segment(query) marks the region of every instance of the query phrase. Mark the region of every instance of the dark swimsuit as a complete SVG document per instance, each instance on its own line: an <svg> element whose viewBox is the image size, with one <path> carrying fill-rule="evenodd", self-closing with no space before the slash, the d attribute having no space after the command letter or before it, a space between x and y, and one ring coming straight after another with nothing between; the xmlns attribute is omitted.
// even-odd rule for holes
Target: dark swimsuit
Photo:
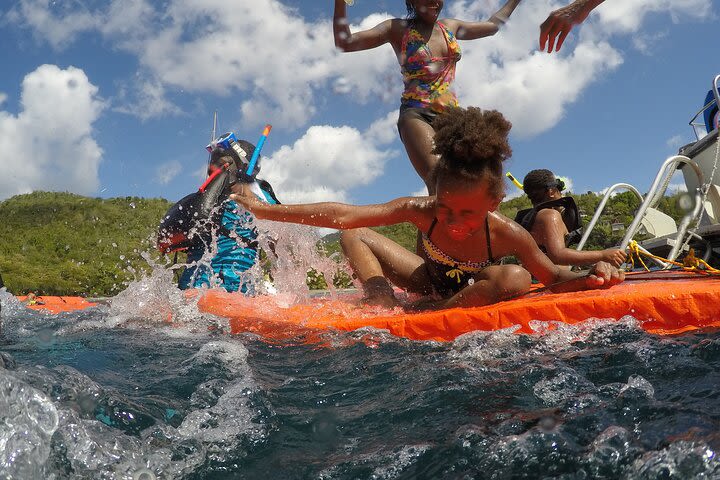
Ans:
<svg viewBox="0 0 720 480"><path fill-rule="evenodd" d="M474 283L474 276L489 266L495 264L490 243L489 223L487 217L485 224L488 256L488 260L484 262L459 261L451 257L438 248L430 239L433 230L437 222L437 218L434 218L428 232L422 234L422 247L425 254L425 264L433 286L437 293L445 297L453 295L468 285Z"/></svg>
<svg viewBox="0 0 720 480"><path fill-rule="evenodd" d="M581 216L573 197L568 196L553 200L543 202L531 208L518 211L514 221L531 233L539 211L544 209L562 207L561 213L562 219L568 231L565 237L565 246L570 248L570 245L579 243L583 235L583 230ZM544 245L538 245L542 252L548 253Z"/></svg>

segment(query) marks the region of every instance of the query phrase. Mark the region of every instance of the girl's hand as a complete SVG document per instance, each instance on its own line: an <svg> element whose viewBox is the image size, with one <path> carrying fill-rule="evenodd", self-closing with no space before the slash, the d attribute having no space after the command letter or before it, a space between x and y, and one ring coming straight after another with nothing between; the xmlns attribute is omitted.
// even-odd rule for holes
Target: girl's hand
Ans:
<svg viewBox="0 0 720 480"><path fill-rule="evenodd" d="M262 206L262 203L254 194L250 193L250 195L246 196L243 194L232 194L228 197L232 200L236 202L247 210L252 213L257 207Z"/></svg>
<svg viewBox="0 0 720 480"><path fill-rule="evenodd" d="M603 254L604 261L616 267L620 267L625 262L627 258L627 254L624 250L616 249L606 249Z"/></svg>
<svg viewBox="0 0 720 480"><path fill-rule="evenodd" d="M588 288L608 288L621 282L624 281L625 276L624 271L620 270L605 262L599 262L591 269L589 274L586 278L586 284Z"/></svg>

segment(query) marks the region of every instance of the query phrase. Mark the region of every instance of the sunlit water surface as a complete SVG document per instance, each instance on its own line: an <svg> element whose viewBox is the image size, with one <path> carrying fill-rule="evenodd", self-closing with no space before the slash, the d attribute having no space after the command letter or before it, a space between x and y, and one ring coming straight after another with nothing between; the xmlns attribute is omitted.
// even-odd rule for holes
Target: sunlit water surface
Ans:
<svg viewBox="0 0 720 480"><path fill-rule="evenodd" d="M591 320L578 327L560 326L536 335L518 335L508 331L471 333L449 343L411 341L370 330L270 342L251 335L229 335L225 320L200 313L164 280L162 289L148 280L133 285L108 304L80 312L50 315L29 310L2 289L0 346L0 478L41 479L84 478L92 479L215 478L279 479L526 478L720 478L720 335L714 331L667 337L648 335L631 317L615 322ZM164 322L171 314L174 325Z"/></svg>

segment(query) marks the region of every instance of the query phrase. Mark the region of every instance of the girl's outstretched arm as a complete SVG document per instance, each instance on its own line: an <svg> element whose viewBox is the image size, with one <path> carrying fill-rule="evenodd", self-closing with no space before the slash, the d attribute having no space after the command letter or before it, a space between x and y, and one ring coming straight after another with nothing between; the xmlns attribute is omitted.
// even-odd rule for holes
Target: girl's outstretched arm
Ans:
<svg viewBox="0 0 720 480"><path fill-rule="evenodd" d="M240 204L253 214L256 218L291 223L295 223L342 230L356 228L389 225L405 222L416 224L420 223L424 225L425 213L429 208L430 199L426 197L417 198L413 197L399 198L383 204L358 206L332 202L327 202L307 204L285 204L279 205L267 204L254 197L234 194L229 197Z"/></svg>
<svg viewBox="0 0 720 480"><path fill-rule="evenodd" d="M502 245L512 245L513 251L504 254L513 254L517 256L525 268L534 276L554 292L571 291L598 288L606 288L624 281L624 272L618 270L605 262L599 262L590 270L589 274L584 274L573 272L566 268L562 268L554 264L539 248L529 232L514 222L507 220L506 228L498 230L497 234Z"/></svg>
<svg viewBox="0 0 720 480"><path fill-rule="evenodd" d="M619 267L625 262L627 256L624 251L617 249L579 251L565 246L565 236L567 229L564 224L560 212L549 208L539 211L531 232L538 244L545 247L548 258L557 265L574 265L581 266L592 265L598 262L603 261Z"/></svg>
<svg viewBox="0 0 720 480"><path fill-rule="evenodd" d="M499 29L508 19L520 2L522 0L509 0L486 21L478 22L469 22L452 19L445 20L447 25L455 34L459 40L471 40L494 35Z"/></svg>
<svg viewBox="0 0 720 480"><path fill-rule="evenodd" d="M344 0L335 0L335 4L333 22L333 30L336 49L337 48L345 52L365 50L375 48L391 41L397 19L387 20L370 29L359 32L353 34L350 30L349 24L346 13L346 4Z"/></svg>

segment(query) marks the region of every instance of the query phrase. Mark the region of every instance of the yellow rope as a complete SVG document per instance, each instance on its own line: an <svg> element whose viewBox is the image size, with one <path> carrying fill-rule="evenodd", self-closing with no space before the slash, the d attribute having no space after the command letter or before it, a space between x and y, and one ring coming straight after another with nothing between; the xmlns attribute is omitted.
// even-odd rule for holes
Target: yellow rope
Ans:
<svg viewBox="0 0 720 480"><path fill-rule="evenodd" d="M633 270L635 266L635 259L636 257L646 271L650 271L642 257L645 256L651 258L680 267L684 270L704 274L720 274L720 270L714 268L701 259L695 256L694 248L690 248L688 253L682 262L673 261L641 250L639 244L633 240L628 246L628 259Z"/></svg>

